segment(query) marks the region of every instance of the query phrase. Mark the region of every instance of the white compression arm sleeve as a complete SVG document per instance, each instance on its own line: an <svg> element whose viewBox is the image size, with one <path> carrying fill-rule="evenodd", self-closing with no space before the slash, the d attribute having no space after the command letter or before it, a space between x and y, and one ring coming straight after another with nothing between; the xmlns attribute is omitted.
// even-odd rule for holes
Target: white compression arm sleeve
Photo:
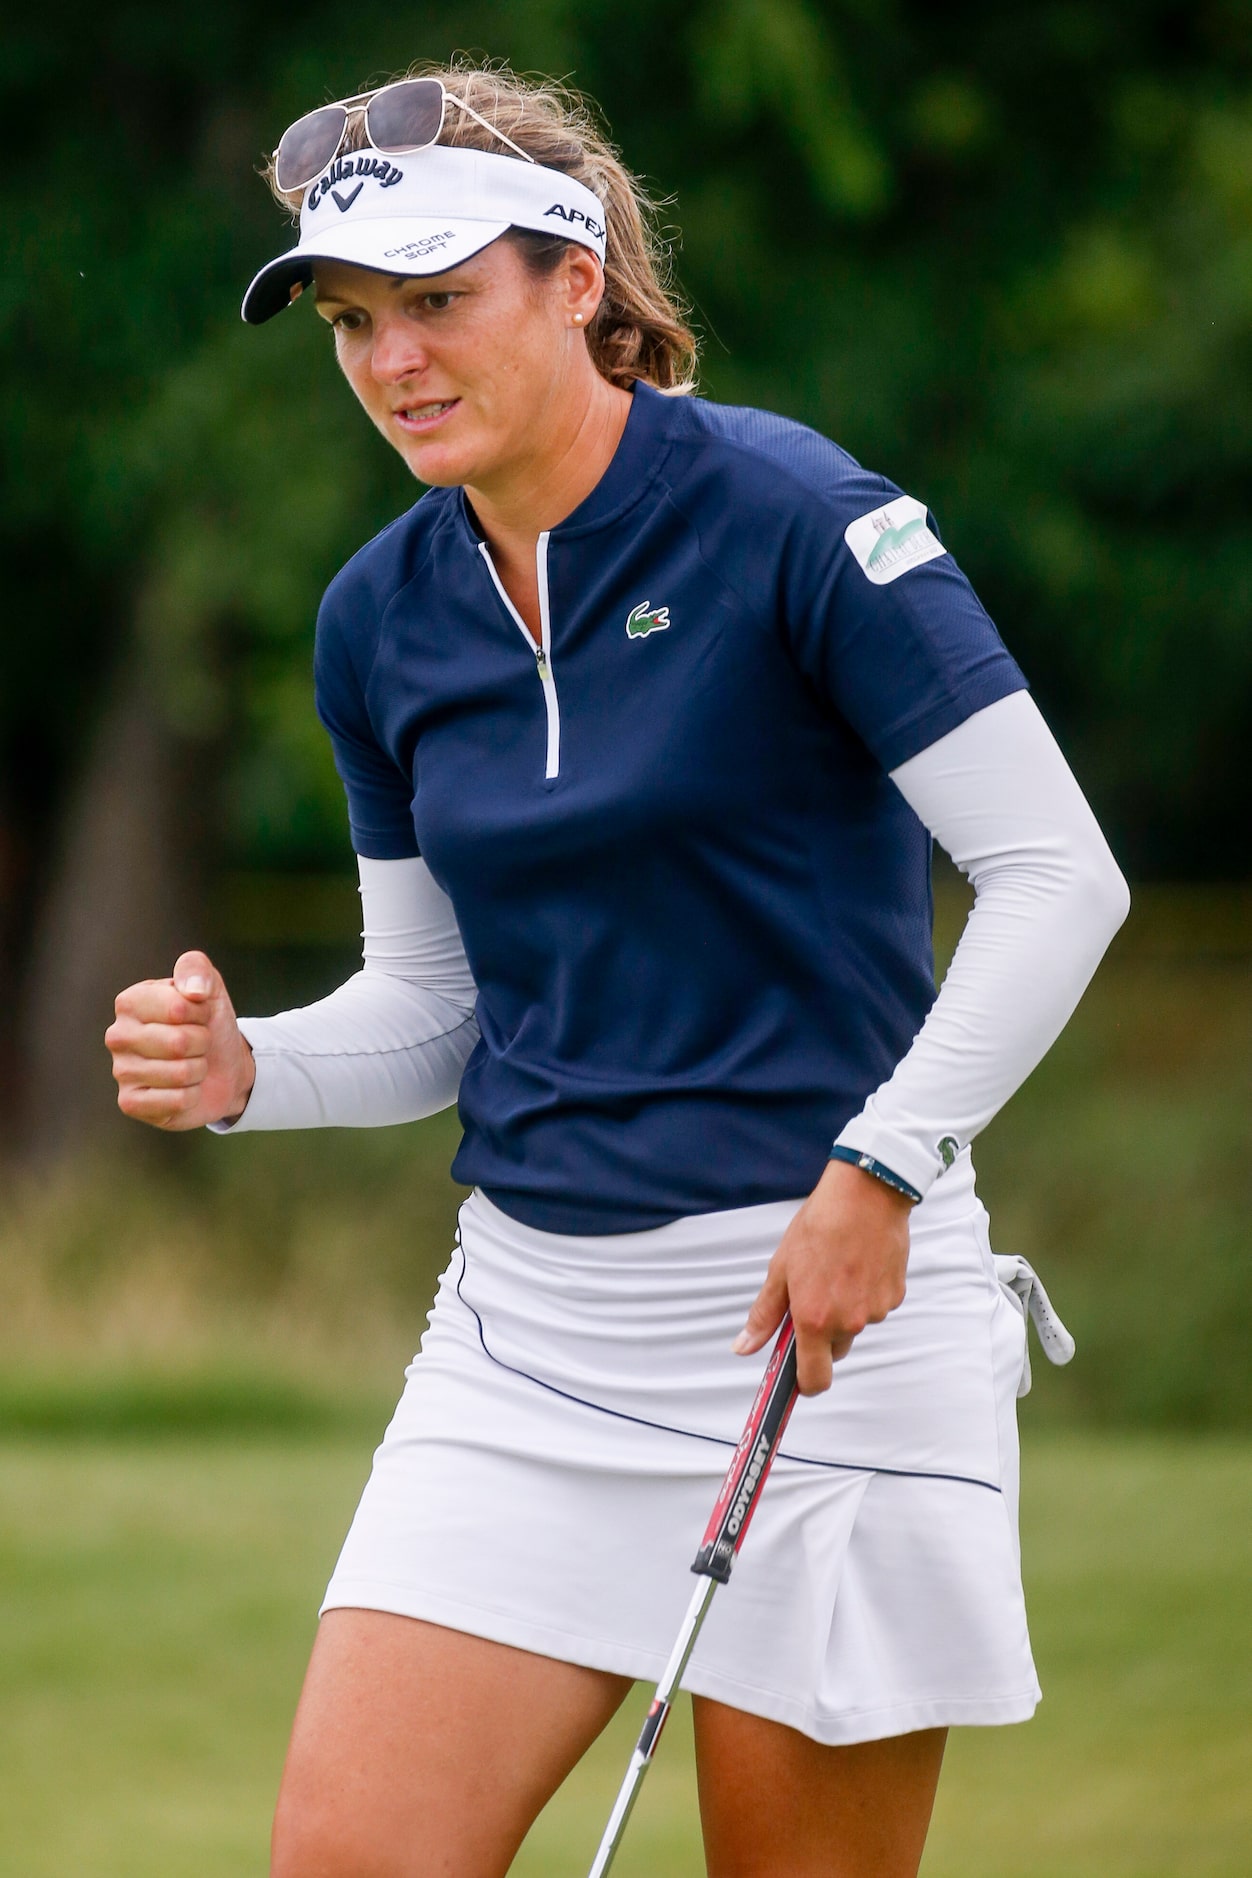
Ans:
<svg viewBox="0 0 1252 1878"><path fill-rule="evenodd" d="M1020 691L986 708L891 773L904 798L975 888L975 903L939 994L914 1042L895 1070L839 1135L838 1144L874 1158L924 1194L957 1150L964 1148L1028 1076L1063 1029L1129 907L1129 892L1085 799L1030 695Z"/></svg>
<svg viewBox="0 0 1252 1878"><path fill-rule="evenodd" d="M413 1120L449 1106L456 1100L461 1073L479 1035L474 1013L476 990L451 904L421 859L382 861L359 858L364 957L363 970L319 1002L272 1017L239 1020L256 1062L256 1081L243 1115L233 1124L216 1124L217 1133L336 1126L376 1126Z"/></svg>

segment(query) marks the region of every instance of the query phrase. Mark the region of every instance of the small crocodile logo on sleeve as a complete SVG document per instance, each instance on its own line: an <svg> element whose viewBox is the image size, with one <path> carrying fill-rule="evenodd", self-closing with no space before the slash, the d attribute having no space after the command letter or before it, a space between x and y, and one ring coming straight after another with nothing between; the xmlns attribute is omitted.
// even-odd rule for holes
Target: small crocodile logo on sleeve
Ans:
<svg viewBox="0 0 1252 1878"><path fill-rule="evenodd" d="M629 638L641 638L655 631L668 629L671 624L668 607L663 606L653 609L645 602L634 607L628 616L626 623L626 633Z"/></svg>

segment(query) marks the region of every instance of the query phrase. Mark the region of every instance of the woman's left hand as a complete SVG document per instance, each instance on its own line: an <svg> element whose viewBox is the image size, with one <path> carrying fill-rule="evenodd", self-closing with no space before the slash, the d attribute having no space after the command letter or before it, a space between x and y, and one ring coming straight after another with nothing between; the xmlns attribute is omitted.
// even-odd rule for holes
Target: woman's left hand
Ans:
<svg viewBox="0 0 1252 1878"><path fill-rule="evenodd" d="M847 1354L856 1336L869 1324L883 1321L904 1299L912 1201L849 1162L831 1161L813 1192L792 1221L772 1259L767 1276L734 1347L737 1354L750 1354L764 1348L789 1306L796 1332L798 1386L803 1395L820 1394L831 1385L833 1363Z"/></svg>

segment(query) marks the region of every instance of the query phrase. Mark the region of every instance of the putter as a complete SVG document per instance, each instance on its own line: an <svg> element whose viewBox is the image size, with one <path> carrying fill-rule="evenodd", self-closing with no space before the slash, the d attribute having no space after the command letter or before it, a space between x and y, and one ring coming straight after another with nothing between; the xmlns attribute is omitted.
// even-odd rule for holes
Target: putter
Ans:
<svg viewBox="0 0 1252 1878"><path fill-rule="evenodd" d="M588 1878L601 1878L610 1869L717 1586L727 1582L797 1397L795 1334L789 1312L784 1318L768 1364L691 1569L700 1579L642 1727Z"/></svg>

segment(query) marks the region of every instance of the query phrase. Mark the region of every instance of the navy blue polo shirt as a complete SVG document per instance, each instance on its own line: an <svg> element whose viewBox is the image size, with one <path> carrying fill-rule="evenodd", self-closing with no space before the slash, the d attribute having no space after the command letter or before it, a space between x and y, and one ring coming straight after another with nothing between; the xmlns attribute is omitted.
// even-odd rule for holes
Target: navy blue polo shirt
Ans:
<svg viewBox="0 0 1252 1878"><path fill-rule="evenodd" d="M459 1106L464 1135L452 1172L528 1226L591 1235L651 1227L680 1216L806 1195L822 1172L831 1140L905 1054L933 999L929 838L887 773L1025 681L922 507L814 432L770 415L639 387L617 454L590 496L540 543L546 650L539 658L497 585L462 490L433 490L352 559L328 589L317 626L317 700L347 792L355 849L374 859L422 855L453 902L478 988L479 1041L463 1075Z"/></svg>

